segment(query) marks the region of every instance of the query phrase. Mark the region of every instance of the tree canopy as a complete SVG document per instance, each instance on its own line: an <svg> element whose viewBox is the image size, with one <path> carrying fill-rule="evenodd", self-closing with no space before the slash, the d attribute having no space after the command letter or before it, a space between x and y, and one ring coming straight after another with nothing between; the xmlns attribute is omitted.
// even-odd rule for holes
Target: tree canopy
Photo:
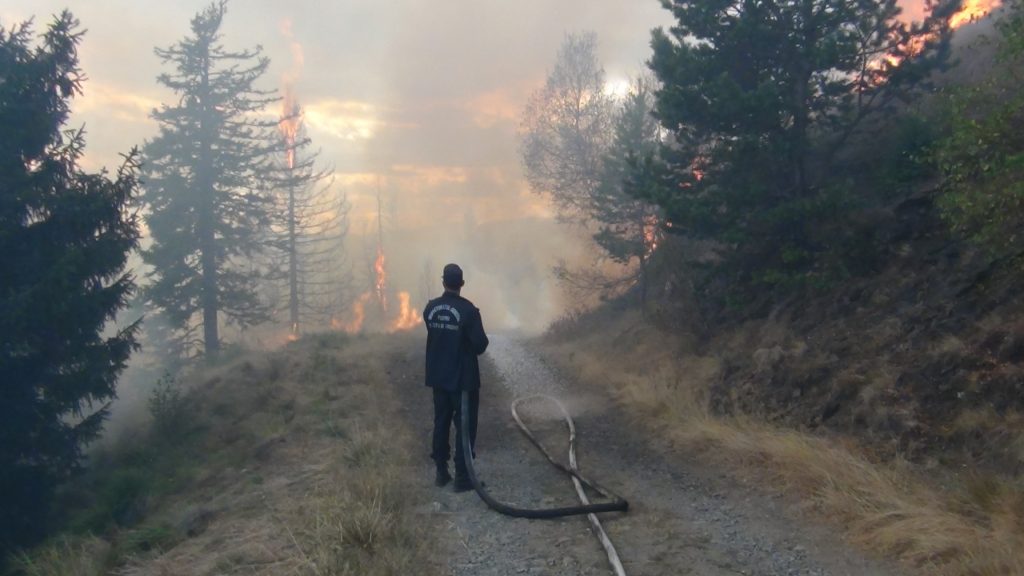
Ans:
<svg viewBox="0 0 1024 576"><path fill-rule="evenodd" d="M921 85L948 56L949 19L959 3L929 4L928 18L912 25L902 22L896 0L853 2L842 0L662 0L677 22L670 30L654 30L650 67L661 83L656 95L655 113L664 128L672 133L674 141L664 152L667 173L661 185L644 187L644 194L664 208L673 231L716 242L724 267L732 266L733 280L771 284L816 273L817 254L828 249L828 238L815 238L810 228L820 221L844 217L849 193L832 176L837 152L874 117L891 110L893 104Z"/></svg>
<svg viewBox="0 0 1024 576"><path fill-rule="evenodd" d="M997 22L997 60L991 77L979 85L963 88L951 96L950 116L952 123L950 134L934 147L933 158L946 178L940 202L945 217L957 231L964 234L998 257L1018 257L1024 253L1024 236L1020 232L1024 219L1024 97L1020 92L1024 71L1024 10L1020 1L1007 5L1008 13Z"/></svg>
<svg viewBox="0 0 1024 576"><path fill-rule="evenodd" d="M113 324L117 312L125 308L135 285L133 275L124 271L128 255L136 246L139 235L135 214L128 209L137 189L137 157L132 151L116 174L86 173L78 166L84 149L84 130L66 130L71 100L81 94L83 77L76 52L83 35L74 17L68 11L55 18L36 43L30 24L0 30L0 225L0 439L0 547L31 542L42 535L53 488L79 464L82 444L96 437L115 393L115 382L134 348L138 321L116 329Z"/></svg>
<svg viewBox="0 0 1024 576"><path fill-rule="evenodd" d="M561 219L581 225L589 230L602 256L623 267L623 273L607 272L594 266L576 270L560 264L555 273L566 287L582 295L593 293L606 296L639 284L642 299L645 292L646 263L653 250L653 240L660 228L659 209L630 190L630 163L641 157L649 158L656 153L661 131L651 112L653 104L652 81L648 78L636 80L620 100L608 89L603 68L597 58L597 37L592 32L566 35L544 86L533 95L523 116L521 154L527 178L533 191L551 197Z"/></svg>
<svg viewBox="0 0 1024 576"><path fill-rule="evenodd" d="M220 30L226 11L226 1L219 1L200 12L191 21L191 35L171 47L155 49L156 54L172 70L159 75L158 82L175 93L175 103L163 105L151 115L160 125L159 134L144 146L146 184L143 197L148 210L146 220L153 242L142 254L152 270L148 275L147 297L180 332L187 348L201 345L208 355L215 355L220 345L219 326L220 314L243 327L267 319L269 309L257 296L259 273L250 266L252 256L263 250L274 199L261 181L268 172L270 154L276 149L270 132L277 122L260 119L257 114L277 98L255 86L270 64L260 48L232 51L222 46Z"/></svg>

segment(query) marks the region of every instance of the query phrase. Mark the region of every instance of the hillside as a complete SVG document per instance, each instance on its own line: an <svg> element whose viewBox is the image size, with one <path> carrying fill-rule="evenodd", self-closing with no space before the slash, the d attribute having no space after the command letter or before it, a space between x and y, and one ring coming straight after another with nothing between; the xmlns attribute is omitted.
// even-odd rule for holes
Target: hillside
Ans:
<svg viewBox="0 0 1024 576"><path fill-rule="evenodd" d="M66 487L56 508L63 531L15 563L15 573L36 576L122 574L140 575L233 574L432 574L432 524L415 513L423 483L409 483L412 450L408 426L397 415L396 393L386 365L395 342L384 337L350 337L333 335L310 337L276 351L246 353L194 371L179 384L163 383L150 401L153 423L125 433L122 442L93 457L85 474Z"/></svg>
<svg viewBox="0 0 1024 576"><path fill-rule="evenodd" d="M1021 388L1024 384L1024 331L1018 259L994 259L951 234L939 218L932 193L923 192L894 203L879 219L878 241L888 249L878 273L856 278L831 289L782 300L761 316L701 318L688 298L665 294L642 314L627 299L557 324L537 344L551 363L581 379L610 389L640 428L674 437L683 450L702 461L719 462L808 502L869 549L897 554L923 574L1024 574L1024 503L1019 494L1024 453ZM679 286L671 275L661 276L654 285Z"/></svg>

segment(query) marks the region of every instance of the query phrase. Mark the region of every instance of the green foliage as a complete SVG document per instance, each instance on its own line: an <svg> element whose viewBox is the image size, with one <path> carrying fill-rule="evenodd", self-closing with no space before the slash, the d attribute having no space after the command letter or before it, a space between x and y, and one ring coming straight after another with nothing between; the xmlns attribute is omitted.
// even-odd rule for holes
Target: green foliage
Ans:
<svg viewBox="0 0 1024 576"><path fill-rule="evenodd" d="M882 152L885 156L880 159L882 167L882 184L898 190L900 186L924 180L936 176L936 168L929 158L929 151L947 131L943 115L936 113L929 114L905 114L896 119L892 127L892 140L889 146L883 148Z"/></svg>
<svg viewBox="0 0 1024 576"><path fill-rule="evenodd" d="M197 430L182 419L177 428L158 431L155 427L151 434L130 446L99 454L81 479L63 489L59 496L64 510L59 523L74 534L102 534L129 529L138 529L166 495L175 493L190 485L208 457L196 442Z"/></svg>
<svg viewBox="0 0 1024 576"><path fill-rule="evenodd" d="M835 239L822 230L838 230L849 238L850 187L833 183L838 155L868 120L886 112L892 103L922 84L931 72L944 63L948 50L948 17L958 7L956 2L936 6L923 24L901 24L896 0L851 3L842 0L722 1L668 0L662 2L677 18L675 27L653 32L651 67L663 86L656 94L655 115L676 140L662 151L663 167L650 166L640 193L663 208L674 232L713 243L720 258L716 270L733 289L815 285L844 273L841 261L829 263L837 248Z"/></svg>
<svg viewBox="0 0 1024 576"><path fill-rule="evenodd" d="M22 552L15 555L12 562L14 573L26 576L102 576L108 573L109 544L96 538L75 538L63 536L29 553Z"/></svg>
<svg viewBox="0 0 1024 576"><path fill-rule="evenodd" d="M626 96L614 120L612 142L602 164L602 176L591 201L590 213L600 227L594 241L615 261L626 264L634 260L644 261L649 254L654 235L660 226L660 218L656 207L637 198L638 194L630 188L634 183L630 173L632 163L656 154L659 141L659 128L657 122L650 113L653 105L652 87L649 81L641 79L633 84L632 89Z"/></svg>
<svg viewBox="0 0 1024 576"><path fill-rule="evenodd" d="M267 319L267 307L257 299L258 271L245 264L262 251L271 220L272 199L261 187L269 169L273 122L253 119L274 98L253 86L270 65L259 49L230 51L220 45L220 31L227 4L222 0L201 11L191 22L192 35L168 48L155 50L158 57L173 70L158 76L158 82L174 92L174 105L164 105L153 113L161 132L144 146L146 184L143 198L149 210L146 220L153 242L142 255L151 268L146 296L183 340L183 350L194 350L201 343L210 356L219 350L218 317L222 312L229 320L244 326Z"/></svg>
<svg viewBox="0 0 1024 576"><path fill-rule="evenodd" d="M653 82L644 77L634 81L628 94L620 102L606 91L604 70L597 59L597 37L592 33L567 36L560 49L553 69L544 87L533 95L524 115L522 129L522 157L527 179L534 192L550 195L561 219L582 224L594 231L592 237L607 258L623 267L625 274L611 275L595 266L576 271L560 264L555 270L556 276L567 289L580 295L596 293L603 298L639 283L641 300L646 292L646 263L653 250L661 222L659 209L630 189L636 182L632 175L632 162L655 156L661 135L657 121L650 115L653 104Z"/></svg>
<svg viewBox="0 0 1024 576"><path fill-rule="evenodd" d="M82 36L77 21L67 11L54 19L36 44L28 23L0 30L0 258L0 446L0 547L33 542L43 534L54 487L79 465L82 444L97 437L107 413L106 405L115 395L115 381L136 345L137 322L111 332L105 332L134 290L134 278L124 270L128 254L136 247L139 234L135 216L127 209L137 190L135 153L129 154L113 179L105 172L87 174L78 167L84 146L83 132L65 130L72 98L81 93L82 76L76 51Z"/></svg>
<svg viewBox="0 0 1024 576"><path fill-rule="evenodd" d="M961 89L950 97L951 134L934 148L934 159L945 177L944 192L940 199L940 205L947 220L955 230L966 235L997 256L1020 254L1024 249L1024 137L1024 96L1021 91L1024 79L1021 74L1024 52L1024 16L1018 2L1011 7L1011 12L999 22L1000 37L999 62L992 80L982 85Z"/></svg>
<svg viewBox="0 0 1024 576"><path fill-rule="evenodd" d="M163 377L158 380L148 400L148 407L153 419L155 432L161 436L168 436L178 429L186 415L187 405L177 380L171 373L166 373Z"/></svg>

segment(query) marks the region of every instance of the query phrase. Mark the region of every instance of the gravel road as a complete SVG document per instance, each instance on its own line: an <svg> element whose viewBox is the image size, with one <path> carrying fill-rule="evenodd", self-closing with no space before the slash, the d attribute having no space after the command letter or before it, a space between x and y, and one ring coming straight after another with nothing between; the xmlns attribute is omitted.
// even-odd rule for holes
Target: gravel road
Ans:
<svg viewBox="0 0 1024 576"><path fill-rule="evenodd" d="M865 558L845 545L829 528L811 523L794 511L797 503L770 496L673 452L671 448L630 428L600 391L560 377L514 336L495 335L485 356L477 457L477 472L497 499L522 506L541 507L577 504L570 481L546 462L517 430L508 408L513 398L539 392L560 398L572 412L578 429L578 455L583 473L627 498L632 506L627 514L607 514L601 517L629 575L787 575L884 576L900 574L896 568ZM456 575L611 575L605 555L583 516L546 521L509 518L489 510L473 492L459 494L432 487L432 462L425 456L420 475L430 497L421 512L434 516L446 529L448 574ZM428 453L431 412L428 390L412 388L422 382L422 348L418 345L396 361L402 365L401 376L410 383L406 411L423 439L424 455ZM539 408L526 413L528 423L556 455L563 453L567 438L561 422Z"/></svg>

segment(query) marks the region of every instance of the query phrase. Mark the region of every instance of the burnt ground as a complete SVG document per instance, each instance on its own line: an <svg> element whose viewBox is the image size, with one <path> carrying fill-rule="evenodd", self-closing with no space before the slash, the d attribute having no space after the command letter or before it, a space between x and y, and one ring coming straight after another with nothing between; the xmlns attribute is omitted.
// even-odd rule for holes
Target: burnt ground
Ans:
<svg viewBox="0 0 1024 576"><path fill-rule="evenodd" d="M508 408L514 397L540 391L560 398L572 411L579 431L578 452L582 471L627 498L632 506L627 514L606 514L602 519L629 575L899 575L898 569L865 557L846 545L833 530L801 516L799 502L769 494L672 450L667 444L634 430L600 391L560 377L514 337L496 336L485 358L478 445L478 473L497 499L515 504L541 507L576 504L571 482L547 463L517 430ZM423 445L422 462L413 481L421 485L424 500L420 510L426 521L442 527L440 561L452 575L544 574L549 575L600 575L612 573L604 554L583 516L546 521L507 518L489 510L473 492L458 494L433 487L433 467L428 457L431 411L429 391L422 387L422 350L420 341L411 340L407 350L393 358L391 377L403 395L402 415L410 420ZM541 413L527 415L553 453L564 449L566 433Z"/></svg>

